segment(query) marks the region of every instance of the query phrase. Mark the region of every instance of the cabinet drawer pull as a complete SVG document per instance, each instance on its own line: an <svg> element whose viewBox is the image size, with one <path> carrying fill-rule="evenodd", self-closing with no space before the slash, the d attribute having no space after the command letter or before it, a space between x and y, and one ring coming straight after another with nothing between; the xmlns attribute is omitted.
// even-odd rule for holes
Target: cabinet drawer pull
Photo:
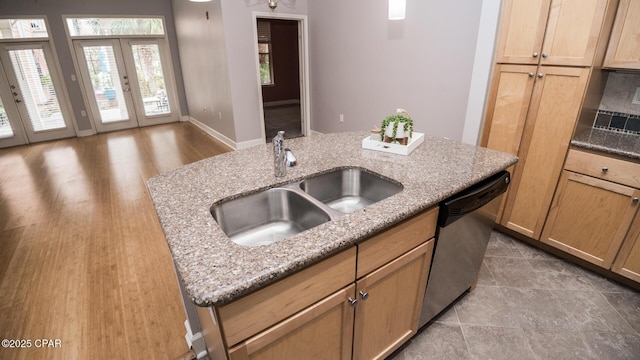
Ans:
<svg viewBox="0 0 640 360"><path fill-rule="evenodd" d="M604 166L606 167L602 167L602 171L603 173L607 173L609 169L607 168L609 167Z"/></svg>
<svg viewBox="0 0 640 360"><path fill-rule="evenodd" d="M640 201L638 197L634 197L632 200L632 201L634 204L638 204L639 200Z"/></svg>
<svg viewBox="0 0 640 360"><path fill-rule="evenodd" d="M535 51L532 55L533 59L534 58L538 57L538 53L536 52Z"/></svg>
<svg viewBox="0 0 640 360"><path fill-rule="evenodd" d="M348 299L349 305L353 308L355 308L357 304L358 301L356 299L352 299L350 296Z"/></svg>
<svg viewBox="0 0 640 360"><path fill-rule="evenodd" d="M364 291L360 291L359 293L361 298L363 301L367 300L369 295L368 294L368 293Z"/></svg>
<svg viewBox="0 0 640 360"><path fill-rule="evenodd" d="M547 58L548 56L548 54L543 52L542 55L543 58Z"/></svg>
<svg viewBox="0 0 640 360"><path fill-rule="evenodd" d="M535 77L534 76L534 73L531 72L527 75L531 78Z"/></svg>
<svg viewBox="0 0 640 360"><path fill-rule="evenodd" d="M537 77L540 78L544 77L543 76L543 74L542 73L538 73Z"/></svg>

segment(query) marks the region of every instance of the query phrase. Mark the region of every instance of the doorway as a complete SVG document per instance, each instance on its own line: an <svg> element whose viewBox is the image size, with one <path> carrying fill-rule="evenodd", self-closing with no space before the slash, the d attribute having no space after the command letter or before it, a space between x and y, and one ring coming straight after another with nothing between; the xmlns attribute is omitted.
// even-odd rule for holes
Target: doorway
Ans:
<svg viewBox="0 0 640 360"><path fill-rule="evenodd" d="M279 14L255 14L257 67L259 73L260 101L264 139L268 142L281 130L285 130L285 138L292 138L309 135L309 120L307 45L306 17L293 15Z"/></svg>
<svg viewBox="0 0 640 360"><path fill-rule="evenodd" d="M26 43L13 43L0 45L0 148L75 136L75 130L70 122L71 117L67 106L68 102L64 92L61 87L61 78L54 64L52 51L48 42L30 42Z"/></svg>
<svg viewBox="0 0 640 360"><path fill-rule="evenodd" d="M87 95L90 110L97 132L104 132L178 121L178 109L172 82L167 78L169 62L163 47L164 41L152 39L138 39L116 38L114 39L84 40L74 40L73 44L79 67L83 87Z"/></svg>

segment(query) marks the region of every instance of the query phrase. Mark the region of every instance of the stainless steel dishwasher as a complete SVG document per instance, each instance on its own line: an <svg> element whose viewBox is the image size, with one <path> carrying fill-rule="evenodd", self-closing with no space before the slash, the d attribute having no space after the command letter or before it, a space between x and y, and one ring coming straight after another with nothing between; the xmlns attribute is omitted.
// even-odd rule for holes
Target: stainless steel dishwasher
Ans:
<svg viewBox="0 0 640 360"><path fill-rule="evenodd" d="M506 190L510 181L510 176L507 171L503 171L441 202L438 220L438 230L431 268L423 302L419 326L421 327L431 320L473 285L478 275L503 194Z"/></svg>

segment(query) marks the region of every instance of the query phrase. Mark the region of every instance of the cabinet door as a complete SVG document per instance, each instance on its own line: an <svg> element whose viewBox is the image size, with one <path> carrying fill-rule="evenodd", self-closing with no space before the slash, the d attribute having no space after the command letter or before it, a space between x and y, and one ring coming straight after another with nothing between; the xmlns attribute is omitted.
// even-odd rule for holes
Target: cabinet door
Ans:
<svg viewBox="0 0 640 360"><path fill-rule="evenodd" d="M430 240L361 279L357 282L358 302L355 317L353 359L383 359L410 338L417 330L421 307L424 296L431 259L434 241Z"/></svg>
<svg viewBox="0 0 640 360"><path fill-rule="evenodd" d="M640 191L632 188L591 177L566 171L563 172L542 238L543 242L597 265L609 269L618 250L628 230L638 206L631 198L640 196Z"/></svg>
<svg viewBox="0 0 640 360"><path fill-rule="evenodd" d="M488 100L481 145L488 148L517 155L520 145L533 88L537 66L529 65L516 65L504 64L495 66L493 75L492 84ZM506 196L504 196L500 207L498 211L496 221L499 222L503 213ZM513 167L508 171L513 174Z"/></svg>
<svg viewBox="0 0 640 360"><path fill-rule="evenodd" d="M624 276L637 282L640 282L640 211L638 211L632 227L617 256L612 267L612 270ZM635 198L636 205L639 198Z"/></svg>
<svg viewBox="0 0 640 360"><path fill-rule="evenodd" d="M562 168L585 92L589 70L579 68L542 67L537 77L522 139L521 147L518 153L520 160L516 166L510 191L507 197L504 213L500 224L532 238L539 239Z"/></svg>
<svg viewBox="0 0 640 360"><path fill-rule="evenodd" d="M517 155L525 122L535 80L536 66L512 65L496 65L492 81L492 88L489 96L487 112L485 120L485 130L483 134L482 145L488 148Z"/></svg>
<svg viewBox="0 0 640 360"><path fill-rule="evenodd" d="M349 298L355 298L355 285L351 285L345 288L274 326L252 337L229 350L230 359L234 360L263 359L279 360L284 359L351 359L354 311L349 302Z"/></svg>
<svg viewBox="0 0 640 360"><path fill-rule="evenodd" d="M640 0L620 0L619 5L606 56L604 62L605 67L632 69L640 69Z"/></svg>
<svg viewBox="0 0 640 360"><path fill-rule="evenodd" d="M552 0L542 51L540 63L546 65L588 66L592 65L597 44L609 0Z"/></svg>
<svg viewBox="0 0 640 360"><path fill-rule="evenodd" d="M502 10L500 22L500 28L496 48L496 62L501 63L528 64L537 64L539 61L539 55L542 45L551 0L504 0Z"/></svg>

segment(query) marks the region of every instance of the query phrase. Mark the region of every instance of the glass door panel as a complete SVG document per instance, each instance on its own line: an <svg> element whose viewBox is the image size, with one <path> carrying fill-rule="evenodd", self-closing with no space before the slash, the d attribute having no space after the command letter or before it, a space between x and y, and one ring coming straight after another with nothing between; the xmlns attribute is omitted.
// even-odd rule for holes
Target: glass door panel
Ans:
<svg viewBox="0 0 640 360"><path fill-rule="evenodd" d="M6 123L10 124L12 133L18 134L23 127L25 134L29 142L44 141L74 136L75 131L69 122L70 115L68 111L66 96L58 91L60 87L60 78L55 66L51 66L53 57L48 43L37 43L3 45L0 57L5 67L0 84L4 89L8 86L9 96L2 96L2 108L0 117L2 121L3 135L10 137ZM13 100L17 112L10 111L8 100Z"/></svg>
<svg viewBox="0 0 640 360"><path fill-rule="evenodd" d="M122 49L129 73L132 86L131 91L135 103L140 125L145 126L178 121L177 103L175 99L175 86L169 66L170 63L166 49L166 40L149 40L121 39Z"/></svg>
<svg viewBox="0 0 640 360"><path fill-rule="evenodd" d="M1 98L0 99L0 139L4 139L13 137L15 134L10 123L9 122L8 116Z"/></svg>
<svg viewBox="0 0 640 360"><path fill-rule="evenodd" d="M93 95L98 105L100 116L100 120L104 123L126 120L129 120L129 112L124 97L123 87L120 81L120 76L116 62L113 47L109 46L87 46L83 48L93 90Z"/></svg>
<svg viewBox="0 0 640 360"><path fill-rule="evenodd" d="M143 101L145 116L150 116L162 114L169 114L171 110L168 100L166 85L160 57L159 48L157 44L141 44L137 45L131 45L133 60L136 70L138 85Z"/></svg>
<svg viewBox="0 0 640 360"><path fill-rule="evenodd" d="M21 50L10 50L8 51L17 80L18 84L32 129L36 132L40 131L66 128L57 95L51 79L43 49L25 49Z"/></svg>
<svg viewBox="0 0 640 360"><path fill-rule="evenodd" d="M27 142L24 133L23 127L21 123L20 116L14 99L15 95L11 92L11 87L5 74L5 70L0 61L0 148L26 144Z"/></svg>
<svg viewBox="0 0 640 360"><path fill-rule="evenodd" d="M130 92L127 72L118 40L100 40L98 41L74 41L74 45L79 62L82 78L82 82L88 96L91 110L98 132L102 132L137 127L138 124Z"/></svg>

